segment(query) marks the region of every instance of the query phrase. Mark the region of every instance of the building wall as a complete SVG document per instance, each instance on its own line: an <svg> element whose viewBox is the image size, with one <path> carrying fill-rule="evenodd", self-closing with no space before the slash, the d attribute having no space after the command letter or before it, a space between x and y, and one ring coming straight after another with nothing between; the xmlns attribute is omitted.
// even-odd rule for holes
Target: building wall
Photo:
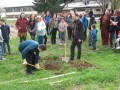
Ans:
<svg viewBox="0 0 120 90"><path fill-rule="evenodd" d="M21 12L24 12L28 18L30 15L30 14L34 13L32 14L37 14L37 12L33 10L31 6L24 6L22 7L9 7L5 8L6 12L6 17L9 18L18 18Z"/></svg>

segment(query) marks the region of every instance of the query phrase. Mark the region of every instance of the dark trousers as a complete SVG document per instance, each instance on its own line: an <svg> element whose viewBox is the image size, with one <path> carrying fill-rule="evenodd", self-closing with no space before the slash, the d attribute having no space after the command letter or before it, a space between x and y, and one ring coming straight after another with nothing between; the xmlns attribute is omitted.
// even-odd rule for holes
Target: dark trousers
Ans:
<svg viewBox="0 0 120 90"><path fill-rule="evenodd" d="M85 40L87 37L87 27L83 27L85 28L84 34Z"/></svg>
<svg viewBox="0 0 120 90"><path fill-rule="evenodd" d="M68 39L71 39L72 35L72 32L73 28L69 26L68 26L67 30L68 34Z"/></svg>
<svg viewBox="0 0 120 90"><path fill-rule="evenodd" d="M113 44L113 40L114 38L115 40L114 35L116 33L112 32L110 34L110 45L112 48Z"/></svg>
<svg viewBox="0 0 120 90"><path fill-rule="evenodd" d="M44 43L46 46L47 42L47 35L45 35L44 38Z"/></svg>
<svg viewBox="0 0 120 90"><path fill-rule="evenodd" d="M51 42L52 44L56 44L56 36L58 28L53 28L51 32Z"/></svg>
<svg viewBox="0 0 120 90"><path fill-rule="evenodd" d="M11 48L10 47L9 40L4 40L3 42L4 52L5 55L6 51L6 44L7 46L9 54L11 53Z"/></svg>
<svg viewBox="0 0 120 90"><path fill-rule="evenodd" d="M92 44L93 50L96 50L96 44L97 40L92 40Z"/></svg>
<svg viewBox="0 0 120 90"><path fill-rule="evenodd" d="M81 45L82 43L77 41L79 40L76 38L74 38L72 42L71 49L71 60L74 60L74 52L76 45L78 50L77 59L81 59Z"/></svg>
<svg viewBox="0 0 120 90"><path fill-rule="evenodd" d="M30 64L35 65L35 54L32 52L28 52L26 56L27 63ZM33 70L36 68L34 67L29 65L25 66L27 67L26 72L28 73L32 73L32 69Z"/></svg>
<svg viewBox="0 0 120 90"><path fill-rule="evenodd" d="M24 41L26 41L26 37L20 37L20 43Z"/></svg>
<svg viewBox="0 0 120 90"><path fill-rule="evenodd" d="M50 34L49 24L46 24L46 27L47 35L51 35Z"/></svg>
<svg viewBox="0 0 120 90"><path fill-rule="evenodd" d="M26 55L26 59L28 64L31 64L31 65L27 65L26 66L27 69L26 70L27 73L32 73L32 70L36 70L36 68L32 66L30 66L33 65L35 65L35 56L34 52L28 52ZM22 50L23 51L20 47L19 45L19 50L22 54Z"/></svg>
<svg viewBox="0 0 120 90"><path fill-rule="evenodd" d="M31 33L30 32L31 39L34 40L35 40L35 34Z"/></svg>
<svg viewBox="0 0 120 90"><path fill-rule="evenodd" d="M91 46L92 44L92 39L91 30L89 30L89 36L88 45Z"/></svg>
<svg viewBox="0 0 120 90"><path fill-rule="evenodd" d="M109 43L109 33L107 29L105 29L101 31L102 41L102 45L108 45Z"/></svg>

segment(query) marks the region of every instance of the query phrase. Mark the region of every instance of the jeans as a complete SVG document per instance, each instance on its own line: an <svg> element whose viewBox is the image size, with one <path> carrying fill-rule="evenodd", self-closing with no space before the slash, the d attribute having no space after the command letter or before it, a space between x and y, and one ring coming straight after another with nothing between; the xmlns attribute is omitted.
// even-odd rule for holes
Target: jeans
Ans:
<svg viewBox="0 0 120 90"><path fill-rule="evenodd" d="M93 38L92 43L93 50L96 50L96 44L97 40L94 40Z"/></svg>
<svg viewBox="0 0 120 90"><path fill-rule="evenodd" d="M60 32L60 40L62 44L64 42L65 43L66 32L64 31L65 32Z"/></svg>
<svg viewBox="0 0 120 90"><path fill-rule="evenodd" d="M72 36L72 32L73 28L70 26L69 25L67 29L68 33L68 37L70 40Z"/></svg>
<svg viewBox="0 0 120 90"><path fill-rule="evenodd" d="M5 44L7 44L7 46L9 54L11 53L11 48L10 47L9 40L4 40L3 43L4 51L4 55L6 53L6 49Z"/></svg>
<svg viewBox="0 0 120 90"><path fill-rule="evenodd" d="M52 44L56 44L56 36L58 28L53 28L51 32L51 40Z"/></svg>
<svg viewBox="0 0 120 90"><path fill-rule="evenodd" d="M3 50L3 42L0 42L0 58L2 58Z"/></svg>
<svg viewBox="0 0 120 90"><path fill-rule="evenodd" d="M39 44L44 44L44 36L39 36L38 34L37 38L38 36L38 40Z"/></svg>
<svg viewBox="0 0 120 90"><path fill-rule="evenodd" d="M91 46L92 44L92 39L91 36L92 38L91 31L92 30L89 30L89 38L88 45Z"/></svg>
<svg viewBox="0 0 120 90"><path fill-rule="evenodd" d="M69 59L74 60L74 52L76 45L78 49L78 52L77 59L81 59L81 45L82 43L77 41L79 40L77 38L73 38L72 44L71 47L71 57L70 55L71 58Z"/></svg>

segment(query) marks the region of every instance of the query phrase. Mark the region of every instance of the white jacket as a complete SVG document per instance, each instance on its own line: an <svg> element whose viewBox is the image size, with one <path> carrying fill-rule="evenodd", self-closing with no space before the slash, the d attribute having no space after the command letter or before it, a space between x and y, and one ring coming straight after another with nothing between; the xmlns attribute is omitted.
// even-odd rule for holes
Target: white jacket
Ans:
<svg viewBox="0 0 120 90"><path fill-rule="evenodd" d="M35 27L36 29L37 35L44 36L45 34L46 25L44 21L43 20L39 22L37 22Z"/></svg>

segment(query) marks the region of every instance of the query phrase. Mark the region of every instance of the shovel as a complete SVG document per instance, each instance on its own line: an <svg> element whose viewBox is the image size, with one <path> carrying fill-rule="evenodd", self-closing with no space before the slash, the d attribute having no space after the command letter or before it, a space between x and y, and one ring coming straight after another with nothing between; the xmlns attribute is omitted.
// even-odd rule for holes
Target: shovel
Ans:
<svg viewBox="0 0 120 90"><path fill-rule="evenodd" d="M69 57L66 57L66 44L67 46L66 40L68 39L65 39L65 57L62 57L62 61L66 62L67 64L69 61ZM66 37L66 36L65 35L65 37Z"/></svg>

